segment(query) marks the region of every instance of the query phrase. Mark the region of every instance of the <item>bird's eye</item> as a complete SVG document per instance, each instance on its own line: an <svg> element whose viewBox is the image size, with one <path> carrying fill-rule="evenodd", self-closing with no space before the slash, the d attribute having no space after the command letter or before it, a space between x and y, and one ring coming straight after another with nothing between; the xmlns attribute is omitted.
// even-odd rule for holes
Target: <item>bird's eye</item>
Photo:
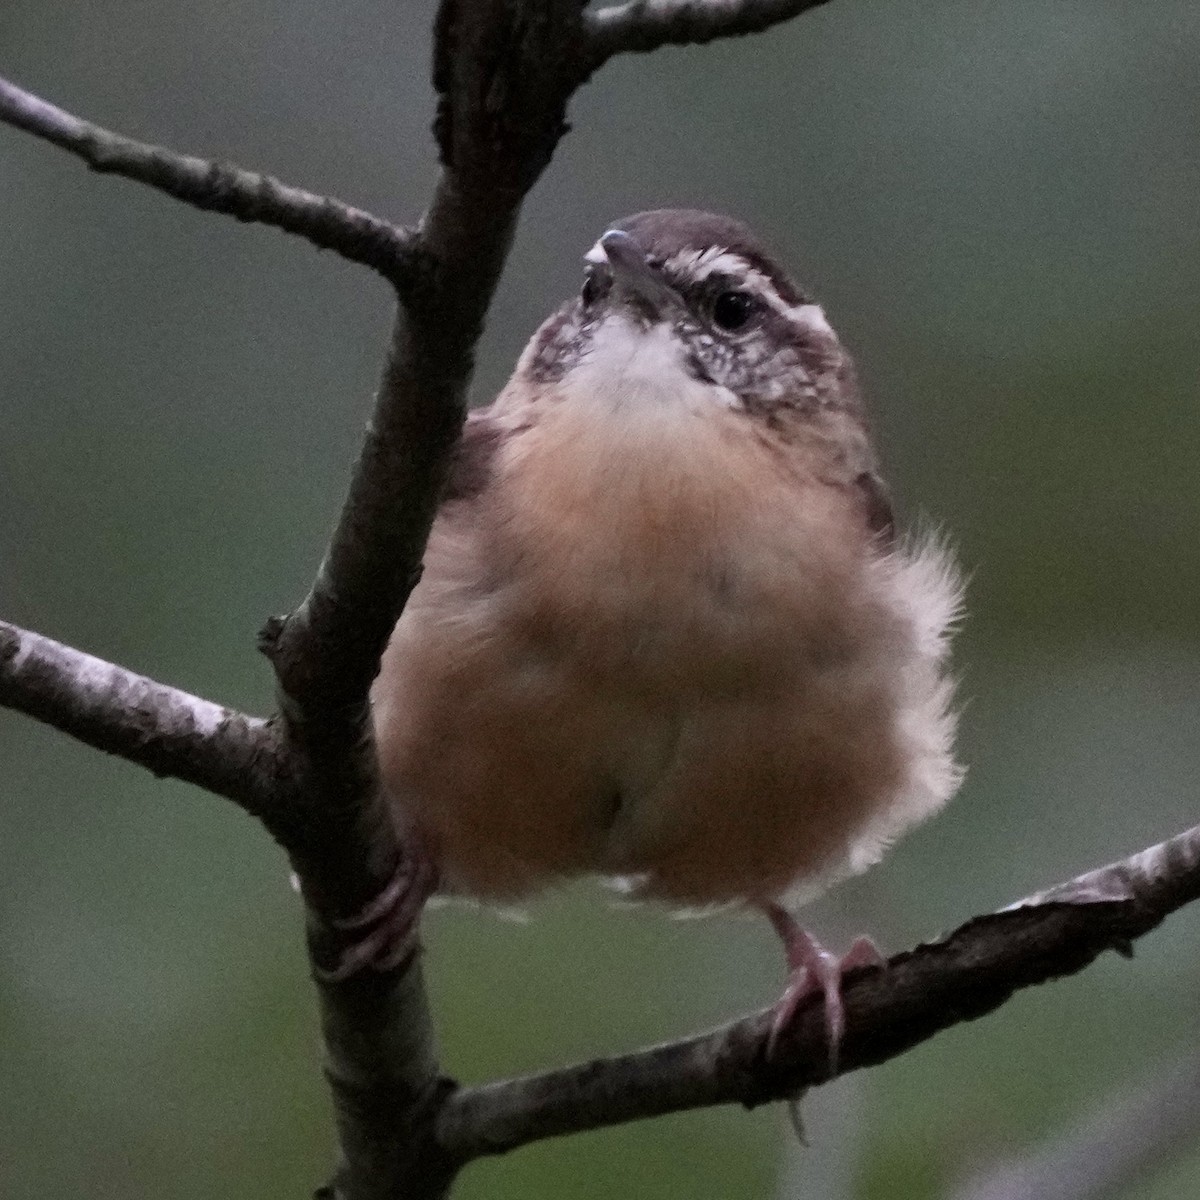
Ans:
<svg viewBox="0 0 1200 1200"><path fill-rule="evenodd" d="M754 297L743 291L730 290L719 293L713 304L712 315L713 322L722 329L729 331L735 331L744 327L753 315L756 303Z"/></svg>
<svg viewBox="0 0 1200 1200"><path fill-rule="evenodd" d="M581 299L584 307L590 307L600 295L600 284L597 277L597 272L589 271L585 277L581 293Z"/></svg>

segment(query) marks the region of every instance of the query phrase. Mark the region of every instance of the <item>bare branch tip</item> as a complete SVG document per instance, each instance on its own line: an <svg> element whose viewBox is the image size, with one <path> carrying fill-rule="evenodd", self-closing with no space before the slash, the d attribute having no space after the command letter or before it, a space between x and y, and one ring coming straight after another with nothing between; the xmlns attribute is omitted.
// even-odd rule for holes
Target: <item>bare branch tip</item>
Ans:
<svg viewBox="0 0 1200 1200"><path fill-rule="evenodd" d="M828 0L629 0L625 3L589 10L584 14L585 29L597 65L620 53L647 53L669 45L696 45L765 31L824 4Z"/></svg>

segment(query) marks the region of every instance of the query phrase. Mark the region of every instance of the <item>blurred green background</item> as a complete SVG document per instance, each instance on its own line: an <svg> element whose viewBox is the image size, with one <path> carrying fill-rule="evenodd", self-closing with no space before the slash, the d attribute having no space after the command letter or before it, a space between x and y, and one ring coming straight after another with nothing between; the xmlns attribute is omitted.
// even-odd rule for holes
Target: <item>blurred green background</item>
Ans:
<svg viewBox="0 0 1200 1200"><path fill-rule="evenodd" d="M969 620L958 642L968 783L948 812L910 837L877 870L811 909L809 923L837 945L864 928L891 950L1194 823L1200 810L1200 337L1200 8L1194 1L837 2L770 36L615 63L573 105L574 130L530 202L481 353L476 399L488 400L540 318L578 285L580 255L612 217L669 202L711 207L743 216L791 261L857 352L902 510L950 528L972 577ZM193 212L135 185L91 176L60 151L0 128L0 615L201 693L262 712L271 705L270 675L252 647L260 622L301 597L338 504L371 396L390 314L386 288L369 274L276 233ZM296 904L275 846L227 804L104 758L24 719L0 712L0 1188L3 1197L296 1198L323 1179L332 1153ZM550 1197L914 1199L942 1197L977 1166L1038 1144L1195 1044L1200 912L1186 911L1140 945L1134 965L1110 957L1079 978L1020 996L997 1014L808 1098L809 1148L796 1146L779 1110L704 1112L542 1145L470 1169L457 1192L465 1200ZM405 220L418 214L434 174L427 69L432 2L7 0L0 12L0 72L77 112L136 136L239 162ZM681 1033L768 1001L780 987L781 958L764 921L674 922L653 911L613 910L587 887L537 905L528 924L445 908L426 921L427 963L448 1070L471 1081L598 1054ZM1123 1194L1129 1200L1167 1200L1200 1191L1200 1150Z"/></svg>

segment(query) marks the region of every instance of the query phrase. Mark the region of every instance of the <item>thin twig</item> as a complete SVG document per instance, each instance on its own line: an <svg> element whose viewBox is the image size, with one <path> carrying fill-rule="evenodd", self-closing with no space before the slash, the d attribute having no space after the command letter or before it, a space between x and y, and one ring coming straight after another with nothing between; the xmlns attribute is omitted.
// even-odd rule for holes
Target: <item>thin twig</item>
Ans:
<svg viewBox="0 0 1200 1200"><path fill-rule="evenodd" d="M1174 1155L1195 1144L1200 1136L1200 1054L1193 1052L1183 1061L1163 1065L1160 1077L1130 1093L1125 1092L1055 1142L1020 1161L1004 1163L981 1174L956 1195L957 1200L1102 1200L1122 1194L1124 1189L1162 1168Z"/></svg>
<svg viewBox="0 0 1200 1200"><path fill-rule="evenodd" d="M157 775L182 779L229 798L256 815L267 818L278 803L281 786L281 766L270 724L150 679L37 634L0 621L0 705L23 712L101 750L147 768Z"/></svg>
<svg viewBox="0 0 1200 1200"><path fill-rule="evenodd" d="M1019 989L1078 972L1109 948L1127 954L1133 940L1157 926L1169 913L1200 896L1200 829L1199 825L1173 839L1001 911L971 920L943 939L894 956L885 971L858 971L848 977L844 995L848 1023L839 1054L839 1074L874 1065L899 1055L942 1030L993 1011ZM770 1059L765 1051L772 1017L769 1009L703 1035L626 1055L463 1090L450 1097L439 1116L439 1138L448 1152L467 1159L504 1152L539 1139L727 1102L751 1106L788 1097L830 1078L821 1003L806 1004Z"/></svg>
<svg viewBox="0 0 1200 1200"><path fill-rule="evenodd" d="M631 0L627 3L591 10L585 15L586 26L597 64L619 53L632 52L639 53L650 52L667 45L705 44L714 40L762 32L824 4L828 0Z"/></svg>
<svg viewBox="0 0 1200 1200"><path fill-rule="evenodd" d="M334 199L288 186L268 175L248 171L231 164L192 157L125 137L83 120L0 77L0 120L48 141L80 157L96 172L114 174L154 187L194 207L233 216L242 221L270 225L373 269L400 287L414 270L415 233Z"/></svg>

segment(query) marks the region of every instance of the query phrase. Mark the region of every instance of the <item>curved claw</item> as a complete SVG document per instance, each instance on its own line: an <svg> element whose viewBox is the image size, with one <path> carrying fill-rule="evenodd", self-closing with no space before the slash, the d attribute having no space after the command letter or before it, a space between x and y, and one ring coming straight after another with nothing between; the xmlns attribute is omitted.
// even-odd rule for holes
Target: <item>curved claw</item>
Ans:
<svg viewBox="0 0 1200 1200"><path fill-rule="evenodd" d="M351 917L336 919L330 922L333 928L350 933L368 927L383 919L399 902L409 884L411 873L407 871L403 863L398 866L388 883L378 895Z"/></svg>
<svg viewBox="0 0 1200 1200"><path fill-rule="evenodd" d="M784 945L790 977L775 1008L766 1050L768 1057L774 1057L780 1037L790 1024L801 1001L818 992L823 998L829 1074L831 1078L837 1074L840 1048L845 1029L845 1013L841 989L843 975L852 970L868 967L880 969L886 965L886 960L870 938L863 936L856 939L845 956L840 959L826 949L778 904L767 904L764 910Z"/></svg>
<svg viewBox="0 0 1200 1200"><path fill-rule="evenodd" d="M819 993L823 1000L830 1075L836 1074L838 1053L844 1030L845 1019L841 996L841 965L839 960L802 928L795 926L785 940L788 957L789 977L783 993L775 1007L767 1048L768 1057L774 1056L780 1037L790 1024L801 1002L815 993Z"/></svg>
<svg viewBox="0 0 1200 1200"><path fill-rule="evenodd" d="M357 913L350 917L330 922L336 930L353 935L342 952L335 968L316 970L317 977L326 982L340 982L366 968L382 972L398 967L415 949L417 927L424 905L437 888L437 871L429 855L422 849L412 849L399 863L394 874L385 887Z"/></svg>

